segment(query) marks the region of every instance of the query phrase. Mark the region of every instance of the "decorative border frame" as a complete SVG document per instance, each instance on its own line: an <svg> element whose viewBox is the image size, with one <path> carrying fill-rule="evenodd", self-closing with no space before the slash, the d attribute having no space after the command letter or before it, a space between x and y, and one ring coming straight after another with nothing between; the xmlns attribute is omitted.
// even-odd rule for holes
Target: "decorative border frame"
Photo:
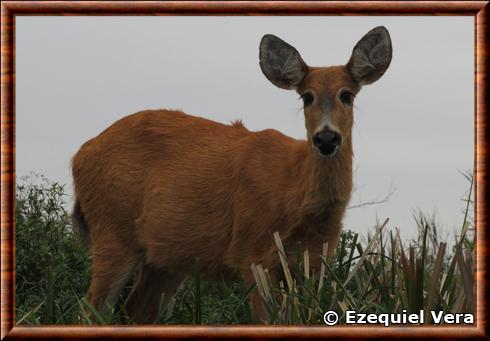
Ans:
<svg viewBox="0 0 490 341"><path fill-rule="evenodd" d="M62 338L77 339L84 337L127 338L149 338L224 337L271 338L285 337L292 338L348 337L404 337L408 336L427 337L488 337L486 290L488 284L487 257L489 253L487 225L487 204L486 200L488 180L488 145L486 140L488 125L488 27L489 1L277 1L217 1L201 2L197 1L141 2L111 1L3 1L1 5L1 295L1 339L7 336L11 339L39 338L44 339ZM475 206L476 240L476 282L477 304L476 327L385 327L268 326L23 326L15 326L15 217L14 213L15 195L15 16L42 16L47 15L108 16L183 15L187 16L218 15L222 16L269 15L351 15L407 16L428 15L453 16L475 16L475 102L475 184L476 202Z"/></svg>

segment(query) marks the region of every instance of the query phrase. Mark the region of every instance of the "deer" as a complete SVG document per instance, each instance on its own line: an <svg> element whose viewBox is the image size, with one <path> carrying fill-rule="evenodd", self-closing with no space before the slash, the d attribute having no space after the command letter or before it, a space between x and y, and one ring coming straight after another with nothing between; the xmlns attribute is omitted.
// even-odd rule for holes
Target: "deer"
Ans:
<svg viewBox="0 0 490 341"><path fill-rule="evenodd" d="M259 63L262 72L271 83L279 88L296 91L302 100L305 121L306 139L291 138L276 130L249 131L241 121L224 124L173 110L144 110L122 118L95 137L83 144L71 160L75 197L72 221L89 242L92 258L91 280L87 295L89 301L100 313L115 301L133 272L139 271L126 303L126 308L133 321L139 323L153 323L162 297L164 301L173 296L186 276L194 272L196 259L200 259L203 278L232 280L238 276L249 286L255 284L251 264L261 264L268 269L272 282L281 279L280 265L273 242L273 233L278 231L285 249L293 249L298 241L315 257L310 261L312 266L321 261L322 244L328 242L328 258L332 255L339 240L343 219L353 188L353 155L352 136L354 100L362 86L373 83L385 73L392 59L391 39L387 28L380 26L372 29L357 42L346 65L322 67L308 66L295 48L275 35L267 34L260 40ZM259 297L255 291L251 298L254 314L259 318L265 313ZM295 257L288 256L288 262L295 263Z"/></svg>

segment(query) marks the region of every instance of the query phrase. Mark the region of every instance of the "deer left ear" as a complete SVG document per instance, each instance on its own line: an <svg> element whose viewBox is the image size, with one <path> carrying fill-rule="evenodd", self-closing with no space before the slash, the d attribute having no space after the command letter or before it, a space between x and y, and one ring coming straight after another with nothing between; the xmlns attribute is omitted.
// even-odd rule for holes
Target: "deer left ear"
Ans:
<svg viewBox="0 0 490 341"><path fill-rule="evenodd" d="M390 64L392 57L392 47L389 33L385 27L379 26L370 31L358 42L354 48L350 59L346 66L352 77L361 85L371 84L380 78L385 72Z"/></svg>

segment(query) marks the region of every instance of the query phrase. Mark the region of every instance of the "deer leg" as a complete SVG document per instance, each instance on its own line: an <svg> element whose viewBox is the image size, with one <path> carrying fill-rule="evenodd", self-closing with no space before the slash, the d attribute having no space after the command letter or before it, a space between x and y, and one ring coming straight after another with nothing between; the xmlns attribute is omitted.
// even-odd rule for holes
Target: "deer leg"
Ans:
<svg viewBox="0 0 490 341"><path fill-rule="evenodd" d="M164 294L162 305L166 306L177 290L182 282L183 277L175 274L171 275L166 271L149 264L143 264L141 268L136 282L129 296L126 306L129 314L134 322L142 324L153 323L157 317L162 294Z"/></svg>
<svg viewBox="0 0 490 341"><path fill-rule="evenodd" d="M138 261L138 254L128 249L127 244L111 236L110 241L99 239L92 245L92 268L91 283L88 292L88 299L90 304L102 314L106 314L108 309L108 305L114 304L122 288L128 279Z"/></svg>

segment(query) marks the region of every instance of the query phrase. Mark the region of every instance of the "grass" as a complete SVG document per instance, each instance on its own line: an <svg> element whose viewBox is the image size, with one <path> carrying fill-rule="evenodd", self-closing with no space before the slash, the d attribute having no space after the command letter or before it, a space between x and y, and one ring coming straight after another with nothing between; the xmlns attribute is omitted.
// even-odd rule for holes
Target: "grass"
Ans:
<svg viewBox="0 0 490 341"><path fill-rule="evenodd" d="M330 309L339 313L341 323L345 323L344 314L345 310L354 310L359 313L393 313L426 311L426 322L430 322L429 309L455 313L474 313L476 304L474 289L474 238L471 234L472 224L470 211L471 205L472 176L468 176L470 187L460 235L452 247L438 240L438 228L434 217L428 218L419 212L413 215L420 234L415 241L403 243L397 230L388 230L388 219L377 226L364 244L359 234L344 230L333 258L327 261L322 255L312 255L298 243L295 250L284 250L279 234L273 234L278 258L284 273L284 280L277 285L270 282L267 269L258 264L251 266L257 282L253 287L247 287L240 281L234 283L202 281L200 271L201 264L197 259L194 275L186 279L177 294L166 307L162 306L156 323L167 324L253 324L249 303L249 295L254 289L258 291L269 311L271 324L323 324L323 314ZM16 318L18 324L125 324L132 323L125 310L124 303L132 283L128 283L119 300L107 316L101 316L88 303L84 296L89 285L90 273L90 254L81 245L71 227L64 206L65 195L63 186L49 181L44 176L36 175L20 180L17 186L16 203ZM313 257L322 257L321 268L315 269L309 266ZM296 255L296 264L287 264L286 252ZM328 250L328 245L323 245L323 256Z"/></svg>

